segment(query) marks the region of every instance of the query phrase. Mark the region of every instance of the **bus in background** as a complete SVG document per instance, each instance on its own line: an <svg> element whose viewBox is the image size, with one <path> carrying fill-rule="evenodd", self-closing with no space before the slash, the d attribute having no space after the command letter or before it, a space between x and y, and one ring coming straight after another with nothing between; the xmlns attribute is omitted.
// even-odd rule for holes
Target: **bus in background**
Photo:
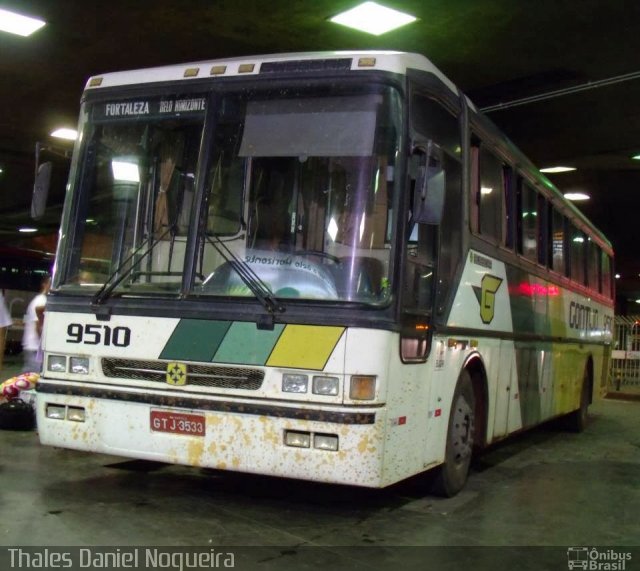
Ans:
<svg viewBox="0 0 640 571"><path fill-rule="evenodd" d="M42 251L18 247L0 246L0 288L13 322L6 333L5 353L12 355L19 354L22 350L22 342L24 327L23 320L28 304L40 290L42 281L46 276L51 275L53 264L53 255Z"/></svg>
<svg viewBox="0 0 640 571"><path fill-rule="evenodd" d="M490 443L551 418L565 416L574 430L584 429L589 403L602 393L610 350L613 300L612 249L608 241L431 62L421 55L391 52L331 52L228 59L90 77L84 93L44 333L45 365L38 387L38 428L43 444L166 462L379 488L433 468L436 492L451 496L464 487L473 453Z"/></svg>

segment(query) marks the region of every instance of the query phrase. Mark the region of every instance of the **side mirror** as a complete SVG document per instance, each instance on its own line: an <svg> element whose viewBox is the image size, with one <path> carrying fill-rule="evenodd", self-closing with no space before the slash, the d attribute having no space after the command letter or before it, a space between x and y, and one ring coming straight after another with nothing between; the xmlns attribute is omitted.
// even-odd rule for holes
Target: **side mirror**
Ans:
<svg viewBox="0 0 640 571"><path fill-rule="evenodd" d="M46 162L38 166L33 192L31 207L31 217L36 220L40 219L45 213L48 194L50 186L52 167L52 162Z"/></svg>
<svg viewBox="0 0 640 571"><path fill-rule="evenodd" d="M415 184L412 220L417 223L437 225L441 223L443 215L446 179L445 172L442 166L441 154L437 146L430 141L425 149L419 145L413 151L418 163Z"/></svg>

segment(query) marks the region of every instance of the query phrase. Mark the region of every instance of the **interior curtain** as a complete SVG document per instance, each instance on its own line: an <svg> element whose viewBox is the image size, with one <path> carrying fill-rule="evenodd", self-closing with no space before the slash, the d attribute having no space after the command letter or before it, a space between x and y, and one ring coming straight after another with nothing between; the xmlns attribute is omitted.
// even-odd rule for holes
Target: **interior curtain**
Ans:
<svg viewBox="0 0 640 571"><path fill-rule="evenodd" d="M160 167L160 185L155 205L154 222L154 230L157 235L165 231L169 224L168 199L167 195L176 164L175 160L173 156L168 156L162 159Z"/></svg>

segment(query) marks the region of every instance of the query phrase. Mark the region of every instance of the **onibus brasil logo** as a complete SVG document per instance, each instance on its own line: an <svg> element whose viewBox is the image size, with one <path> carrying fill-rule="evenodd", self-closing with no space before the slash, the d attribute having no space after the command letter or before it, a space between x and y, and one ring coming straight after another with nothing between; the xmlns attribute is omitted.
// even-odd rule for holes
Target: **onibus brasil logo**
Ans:
<svg viewBox="0 0 640 571"><path fill-rule="evenodd" d="M580 569L588 571L625 571L627 562L631 560L631 553L617 551L613 549L605 549L582 547L569 547L567 550L568 570Z"/></svg>

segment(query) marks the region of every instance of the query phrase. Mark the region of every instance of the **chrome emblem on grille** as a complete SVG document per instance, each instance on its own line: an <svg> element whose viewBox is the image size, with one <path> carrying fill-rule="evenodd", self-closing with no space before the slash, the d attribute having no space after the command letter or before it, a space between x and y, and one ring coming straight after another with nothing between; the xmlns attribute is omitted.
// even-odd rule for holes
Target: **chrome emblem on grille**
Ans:
<svg viewBox="0 0 640 571"><path fill-rule="evenodd" d="M181 386L187 384L187 365L183 363L175 362L170 362L167 364L166 375L166 382L171 385L177 386Z"/></svg>

